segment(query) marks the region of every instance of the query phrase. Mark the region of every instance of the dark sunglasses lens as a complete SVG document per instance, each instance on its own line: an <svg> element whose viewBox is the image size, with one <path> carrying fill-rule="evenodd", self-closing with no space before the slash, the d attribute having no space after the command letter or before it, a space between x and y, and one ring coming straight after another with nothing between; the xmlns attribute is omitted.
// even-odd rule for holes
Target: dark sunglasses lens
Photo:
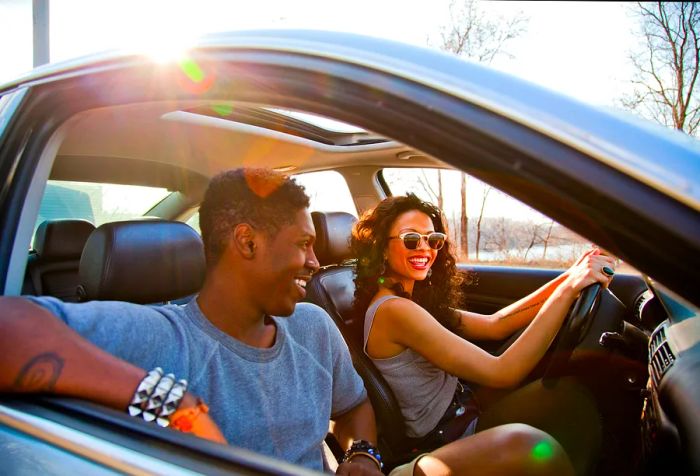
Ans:
<svg viewBox="0 0 700 476"><path fill-rule="evenodd" d="M403 236L403 241L404 245L407 249L412 250L416 249L421 239L421 235L417 233L408 233Z"/></svg>
<svg viewBox="0 0 700 476"><path fill-rule="evenodd" d="M444 245L445 241L445 237L441 234L440 234L435 233L428 236L428 243L431 248L436 250L440 250Z"/></svg>

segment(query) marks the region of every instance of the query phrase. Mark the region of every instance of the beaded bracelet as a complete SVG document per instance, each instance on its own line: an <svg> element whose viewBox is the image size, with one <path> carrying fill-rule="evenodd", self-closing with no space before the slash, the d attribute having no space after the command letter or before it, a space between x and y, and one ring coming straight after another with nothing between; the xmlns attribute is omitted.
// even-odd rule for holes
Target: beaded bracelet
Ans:
<svg viewBox="0 0 700 476"><path fill-rule="evenodd" d="M172 415L171 422L171 426L172 428L182 432L192 432L195 420L202 414L207 414L209 410L208 406L198 399L195 407L188 408L179 410Z"/></svg>
<svg viewBox="0 0 700 476"><path fill-rule="evenodd" d="M366 440L355 440L345 453L342 459L342 463L350 461L353 457L361 455L370 458L377 466L380 471L382 470L383 466L381 455L376 447Z"/></svg>

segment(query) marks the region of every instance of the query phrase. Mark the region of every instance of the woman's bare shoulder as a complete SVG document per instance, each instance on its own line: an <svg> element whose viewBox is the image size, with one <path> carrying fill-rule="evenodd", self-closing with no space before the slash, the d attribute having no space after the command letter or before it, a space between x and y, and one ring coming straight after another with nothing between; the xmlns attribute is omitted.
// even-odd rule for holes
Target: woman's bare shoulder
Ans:
<svg viewBox="0 0 700 476"><path fill-rule="evenodd" d="M416 319L433 318L424 308L410 299L399 296L394 296L390 299L387 299L378 306L377 311L377 316L385 317L393 321L404 321L408 319ZM381 298L380 296L372 300L375 301Z"/></svg>

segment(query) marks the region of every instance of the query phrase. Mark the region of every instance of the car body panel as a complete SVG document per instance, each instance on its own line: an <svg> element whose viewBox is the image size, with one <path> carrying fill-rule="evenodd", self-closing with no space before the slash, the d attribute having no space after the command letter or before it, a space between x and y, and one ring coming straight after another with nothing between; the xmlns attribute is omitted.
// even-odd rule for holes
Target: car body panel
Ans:
<svg viewBox="0 0 700 476"><path fill-rule="evenodd" d="M627 117L590 107L532 84L437 51L408 46L398 43L348 34L308 31L251 31L203 38L198 45L203 51L220 49L284 51L297 54L334 59L398 76L455 96L554 138L645 182L700 211L700 190L690 178L700 175L700 166L689 158L700 154L698 143L682 134ZM22 85L34 85L78 75L91 74L117 67L122 61L139 61L139 55L112 52L42 68L16 81L0 87L0 92ZM639 129L644 129L646 134L638 134ZM663 160L663 166L659 166L658 160Z"/></svg>

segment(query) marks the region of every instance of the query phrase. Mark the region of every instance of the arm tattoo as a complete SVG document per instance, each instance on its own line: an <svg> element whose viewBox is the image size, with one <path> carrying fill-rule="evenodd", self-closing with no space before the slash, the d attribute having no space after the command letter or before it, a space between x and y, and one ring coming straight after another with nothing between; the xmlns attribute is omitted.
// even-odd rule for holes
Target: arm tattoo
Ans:
<svg viewBox="0 0 700 476"><path fill-rule="evenodd" d="M542 300L529 305L511 312L510 313L505 315L500 318L502 320L517 314L524 312L533 308L541 306L541 305L546 301Z"/></svg>
<svg viewBox="0 0 700 476"><path fill-rule="evenodd" d="M24 365L20 371L13 385L16 390L26 392L49 392L54 390L54 387L61 373L65 361L57 354L49 352L38 355L33 358Z"/></svg>

